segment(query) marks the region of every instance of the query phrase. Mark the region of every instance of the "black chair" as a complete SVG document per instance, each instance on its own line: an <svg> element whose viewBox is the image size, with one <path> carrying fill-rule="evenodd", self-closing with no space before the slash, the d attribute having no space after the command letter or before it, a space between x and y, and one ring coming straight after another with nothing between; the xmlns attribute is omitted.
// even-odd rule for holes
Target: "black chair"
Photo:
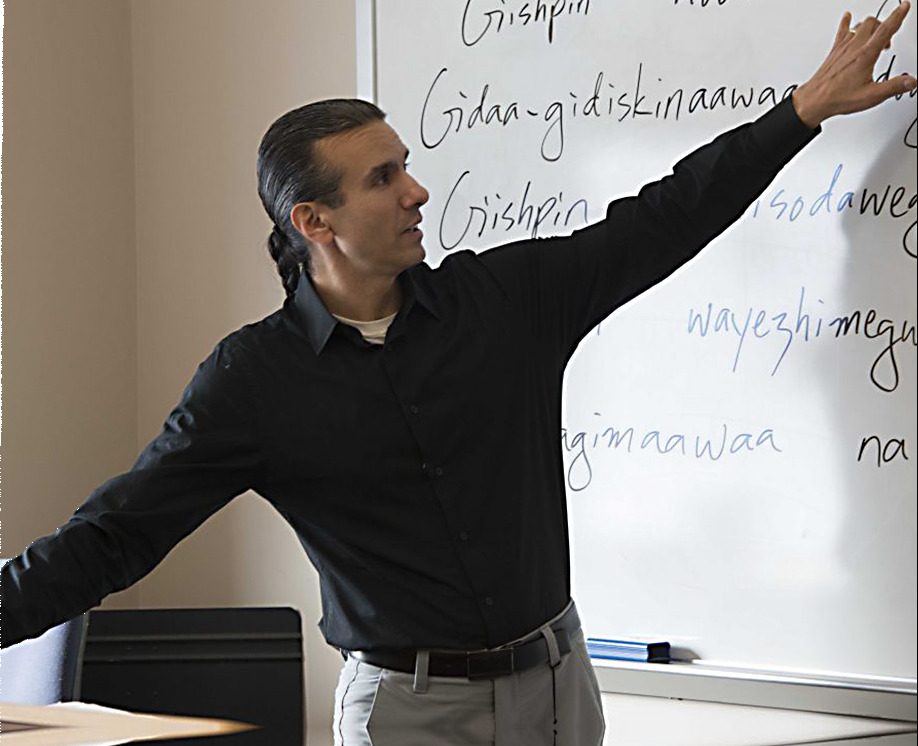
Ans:
<svg viewBox="0 0 918 746"><path fill-rule="evenodd" d="M0 701L19 704L43 705L80 699L80 676L89 615L83 614L46 631L39 637L21 642L0 651ZM7 560L0 560L1 565Z"/></svg>
<svg viewBox="0 0 918 746"><path fill-rule="evenodd" d="M289 608L215 608L199 609L96 610L91 612L82 679L82 700L137 712L154 712L234 720L259 726L256 730L208 739L215 746L301 746L303 742L303 651L299 612ZM161 744L200 746L199 740L165 740Z"/></svg>

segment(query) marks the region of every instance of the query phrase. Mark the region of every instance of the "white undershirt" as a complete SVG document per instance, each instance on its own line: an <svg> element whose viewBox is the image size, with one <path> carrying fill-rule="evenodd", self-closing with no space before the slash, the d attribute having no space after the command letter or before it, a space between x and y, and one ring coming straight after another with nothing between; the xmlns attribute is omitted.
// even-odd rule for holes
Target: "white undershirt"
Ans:
<svg viewBox="0 0 918 746"><path fill-rule="evenodd" d="M398 312L376 320L368 321L358 321L332 314L337 320L344 324L348 325L357 329L366 341L372 344L383 345L387 331Z"/></svg>

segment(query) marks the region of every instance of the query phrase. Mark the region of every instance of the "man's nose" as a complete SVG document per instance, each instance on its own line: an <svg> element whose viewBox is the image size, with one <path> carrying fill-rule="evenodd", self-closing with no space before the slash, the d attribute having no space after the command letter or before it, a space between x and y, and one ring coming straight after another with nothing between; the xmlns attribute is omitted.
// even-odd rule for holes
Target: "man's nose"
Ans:
<svg viewBox="0 0 918 746"><path fill-rule="evenodd" d="M407 173L408 183L404 198L404 203L406 207L418 207L426 203L429 199L429 193L419 182Z"/></svg>

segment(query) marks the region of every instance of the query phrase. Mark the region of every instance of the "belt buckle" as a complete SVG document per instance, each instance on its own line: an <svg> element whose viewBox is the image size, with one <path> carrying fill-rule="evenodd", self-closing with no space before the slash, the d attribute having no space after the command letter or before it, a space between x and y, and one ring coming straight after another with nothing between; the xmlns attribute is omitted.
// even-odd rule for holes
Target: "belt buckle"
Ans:
<svg viewBox="0 0 918 746"><path fill-rule="evenodd" d="M470 680L495 678L513 673L514 669L514 652L512 647L498 650L467 653L467 672Z"/></svg>

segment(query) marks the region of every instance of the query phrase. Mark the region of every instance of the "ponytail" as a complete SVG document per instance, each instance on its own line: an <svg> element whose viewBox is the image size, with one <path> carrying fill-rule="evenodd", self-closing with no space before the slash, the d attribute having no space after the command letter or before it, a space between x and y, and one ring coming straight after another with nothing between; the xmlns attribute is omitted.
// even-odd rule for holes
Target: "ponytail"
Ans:
<svg viewBox="0 0 918 746"><path fill-rule="evenodd" d="M287 296L291 296L295 293L299 280L299 276L303 270L309 273L309 250L304 246L298 249L293 246L286 235L278 226L275 224L268 238L268 247L270 255L277 265L277 269Z"/></svg>

